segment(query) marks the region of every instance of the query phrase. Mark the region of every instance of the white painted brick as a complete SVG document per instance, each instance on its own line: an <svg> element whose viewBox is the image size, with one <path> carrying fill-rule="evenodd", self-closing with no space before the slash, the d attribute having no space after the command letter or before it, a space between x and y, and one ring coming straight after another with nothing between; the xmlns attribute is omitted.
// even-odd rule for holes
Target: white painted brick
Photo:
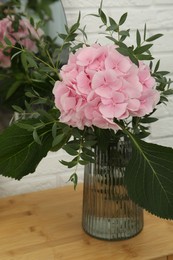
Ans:
<svg viewBox="0 0 173 260"><path fill-rule="evenodd" d="M152 123L150 127L151 127L151 137L154 138L161 138L159 139L166 137L172 137L173 139L173 121L171 117L166 117L168 118L162 118L154 123Z"/></svg>
<svg viewBox="0 0 173 260"><path fill-rule="evenodd" d="M149 32L149 36L159 33L161 33L164 35L156 41L155 40L154 47L154 51L159 53L162 52L169 52L173 53L173 43L172 45L173 37L173 30L160 29L156 31L154 30L153 30ZM172 42L171 40L172 38Z"/></svg>
<svg viewBox="0 0 173 260"><path fill-rule="evenodd" d="M34 174L31 179L31 176L27 176L23 178L23 179L19 181L15 180L11 180L5 183L1 183L0 186L0 196L3 197L11 195L26 193L45 189L54 188L56 187L56 176L47 174L47 176L42 177L37 176L37 174Z"/></svg>
<svg viewBox="0 0 173 260"><path fill-rule="evenodd" d="M156 60L161 60L160 65L160 70L166 70L170 72L172 75L173 73L173 52L169 53L164 53L166 54L160 53L154 53L153 51L153 56L154 56Z"/></svg>
<svg viewBox="0 0 173 260"><path fill-rule="evenodd" d="M173 96L169 96L168 101L169 99L169 102L165 104L160 104L157 109L155 113L154 112L153 117L160 118L168 118L172 116L173 118Z"/></svg>
<svg viewBox="0 0 173 260"><path fill-rule="evenodd" d="M7 177L1 176L0 174L0 187L4 185L2 184L9 183L11 180L12 182L12 179Z"/></svg>
<svg viewBox="0 0 173 260"><path fill-rule="evenodd" d="M129 6L133 7L140 6L148 6L151 4L151 0L145 0L147 1L140 0L136 1L138 0L115 0L117 1L111 0L107 0L103 2L103 8L107 7L109 8L113 6L114 7L121 7L119 8L125 7L125 8ZM64 0L62 1L65 9L72 8L74 9L87 8L85 7L95 9L99 7L100 5L100 0L94 0L96 1L90 0L86 1L82 0L76 0L78 1L70 0Z"/></svg>
<svg viewBox="0 0 173 260"><path fill-rule="evenodd" d="M165 1L161 0L153 0L153 3L156 5L165 5L163 6L168 5L170 4L171 5L173 5L173 4L172 0L163 0Z"/></svg>
<svg viewBox="0 0 173 260"><path fill-rule="evenodd" d="M173 148L173 137L166 137L164 138L155 139L153 138L149 138L148 142L150 142L160 145Z"/></svg>
<svg viewBox="0 0 173 260"><path fill-rule="evenodd" d="M126 26L131 28L132 29L143 29L145 22L148 26L148 28L153 29L158 29L167 28L172 29L173 19L173 8L160 10L160 9L156 10L155 8L141 8L141 10L135 9L134 9L127 7L124 9L116 8L112 7L111 9L106 9L105 7L105 11L106 15L110 16L116 20L117 21L118 21L120 17L124 12L128 12L128 17L126 22ZM82 20L82 24L86 24L90 31L91 32L96 32L100 23L99 19L90 16L86 16L85 19ZM78 12L77 13L75 9L67 9L66 13L68 18L69 23L73 23L77 20L77 16ZM82 9L81 12L83 17L89 13L91 13L91 10L87 9ZM93 12L93 13L97 13L97 9L96 8ZM140 16L139 14L140 11Z"/></svg>
<svg viewBox="0 0 173 260"><path fill-rule="evenodd" d="M71 172L72 170L73 169L69 169L65 166L60 163L60 159L61 161L62 159L68 161L72 160L73 158L64 151L62 150L61 150L57 152L50 152L47 157L42 160L38 166L36 171L38 174L42 174L45 175L49 172L57 174L58 172L62 172L66 171ZM80 169L83 167L81 166L78 168Z"/></svg>

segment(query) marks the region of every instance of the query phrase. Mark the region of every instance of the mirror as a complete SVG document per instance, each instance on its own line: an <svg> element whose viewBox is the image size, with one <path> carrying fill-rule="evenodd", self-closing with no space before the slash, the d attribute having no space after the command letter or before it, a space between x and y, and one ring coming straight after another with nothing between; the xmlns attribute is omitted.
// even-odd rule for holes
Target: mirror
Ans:
<svg viewBox="0 0 173 260"><path fill-rule="evenodd" d="M67 23L66 17L65 14L64 8L61 1L58 1L50 5L52 13L53 20L49 21L46 25L45 28L45 32L53 38L56 36L57 36L57 42L58 44L62 44L62 39L59 38L57 34L60 33L65 33L65 26Z"/></svg>
<svg viewBox="0 0 173 260"><path fill-rule="evenodd" d="M63 5L61 0L50 0L50 5L49 3L45 3L47 4L51 11L52 20L49 20L46 24L44 28L45 33L51 37L54 38L56 37L58 33L64 33L65 31L65 26L67 23L66 17ZM31 10L26 9L26 6L29 5L29 7L33 7L36 8L35 5L30 3L32 1L27 0L23 0L22 2L21 0L21 10L27 10L31 16L35 16L34 12L31 12ZM59 44L63 43L62 42L60 38L57 38L57 43ZM43 13L44 11L47 6L45 8L44 6ZM49 2L48 0L47 2Z"/></svg>

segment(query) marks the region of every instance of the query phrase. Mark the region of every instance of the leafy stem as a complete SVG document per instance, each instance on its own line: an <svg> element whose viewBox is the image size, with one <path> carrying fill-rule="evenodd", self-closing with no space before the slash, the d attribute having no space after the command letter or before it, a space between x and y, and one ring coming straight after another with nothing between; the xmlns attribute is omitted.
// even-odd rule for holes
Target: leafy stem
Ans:
<svg viewBox="0 0 173 260"><path fill-rule="evenodd" d="M23 48L22 47L20 48L11 44L11 42L6 41L6 45L7 43L8 48L12 48L19 51L18 54L23 53L27 55L27 54L33 57L34 59L34 60L38 61L43 64L47 67L51 69L52 71L52 72L56 73L56 74L58 77L59 79L59 74L57 69L54 65L52 58L51 58L49 53L47 50L46 52L48 56L49 60L52 65L50 65L50 64L39 57L32 52L30 52ZM13 58L15 57L13 54Z"/></svg>

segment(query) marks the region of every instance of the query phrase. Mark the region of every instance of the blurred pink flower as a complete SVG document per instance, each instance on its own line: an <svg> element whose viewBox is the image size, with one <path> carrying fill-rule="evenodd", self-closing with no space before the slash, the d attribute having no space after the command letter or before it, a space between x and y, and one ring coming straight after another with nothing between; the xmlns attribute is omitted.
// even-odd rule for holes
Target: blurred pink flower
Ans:
<svg viewBox="0 0 173 260"><path fill-rule="evenodd" d="M23 46L29 50L35 52L35 53L38 51L36 43L36 40L40 40L38 39L43 35L43 31L40 29L36 30L30 23L28 19L24 18L20 20L19 21L18 31L14 31L13 25L14 17L8 16L0 21L0 40L4 47L3 50L1 47L0 52L0 67L5 68L7 68L11 66L11 60L10 56L11 50L8 48L7 52L5 49L7 45L4 40L4 37L7 37L11 42L14 46L17 42L18 43Z"/></svg>
<svg viewBox="0 0 173 260"><path fill-rule="evenodd" d="M127 57L122 55L116 50L116 46L101 46L97 44L88 47L84 47L80 49L74 54L70 55L67 65L63 66L60 73L62 81L56 81L53 91L55 98L55 104L61 113L60 121L83 130L86 125L87 127L96 126L100 128L109 128L115 130L119 129L119 127L114 121L115 117L118 120L127 118L130 116L135 116L140 117L152 112L154 108L159 101L160 97L159 92L154 88L155 84L155 80L150 73L149 67L142 62L140 62L139 68Z"/></svg>
<svg viewBox="0 0 173 260"><path fill-rule="evenodd" d="M36 43L36 40L40 40L38 39L43 35L43 31L41 29L37 29L37 30L31 25L29 20L25 18L24 18L20 20L19 24L18 31L13 33L13 37L15 38L16 42L17 42L23 46L27 49L36 53L38 50Z"/></svg>
<svg viewBox="0 0 173 260"><path fill-rule="evenodd" d="M4 48L3 50L1 47L0 50L0 67L7 68L11 66L10 50L6 51L6 53L4 53L4 49L6 48L7 46L4 40L4 37L6 37L14 44L16 43L15 39L12 36L13 29L12 26L12 22L9 18L5 18L1 20L0 21L0 42L3 44Z"/></svg>

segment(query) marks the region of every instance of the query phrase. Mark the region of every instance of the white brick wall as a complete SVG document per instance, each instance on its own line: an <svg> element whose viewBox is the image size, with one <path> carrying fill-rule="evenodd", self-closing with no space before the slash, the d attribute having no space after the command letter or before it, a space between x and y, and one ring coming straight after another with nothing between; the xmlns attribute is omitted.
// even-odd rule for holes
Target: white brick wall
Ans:
<svg viewBox="0 0 173 260"><path fill-rule="evenodd" d="M128 12L128 19L126 25L127 27L132 29L132 35L137 28L142 29L146 22L149 30L149 35L160 32L164 34L164 36L155 42L155 46L153 50L157 58L161 59L161 63L162 67L170 71L173 77L173 0L115 0L105 0L103 6L106 13L113 17L118 19L124 12ZM64 159L65 154L61 151L57 153L50 153L40 164L37 169L36 173L30 175L25 177L20 181L16 181L4 177L0 177L0 196L7 196L13 194L25 193L32 191L51 188L64 185L67 185L67 180L72 172L63 167L58 161L62 158ZM157 116L161 119L159 121L151 125L151 135L148 141L150 141L165 145L172 146L173 148L173 97L171 97L169 106L161 106L157 112ZM100 4L100 0L62 0L66 13L68 24L69 25L73 24L77 18L79 10L80 10L83 16L89 13L96 13ZM90 42L94 42L102 37L98 33L98 28L99 24L98 19L87 15L82 21L82 25L87 24L87 30ZM82 181L83 175L83 168L79 167L79 181Z"/></svg>

